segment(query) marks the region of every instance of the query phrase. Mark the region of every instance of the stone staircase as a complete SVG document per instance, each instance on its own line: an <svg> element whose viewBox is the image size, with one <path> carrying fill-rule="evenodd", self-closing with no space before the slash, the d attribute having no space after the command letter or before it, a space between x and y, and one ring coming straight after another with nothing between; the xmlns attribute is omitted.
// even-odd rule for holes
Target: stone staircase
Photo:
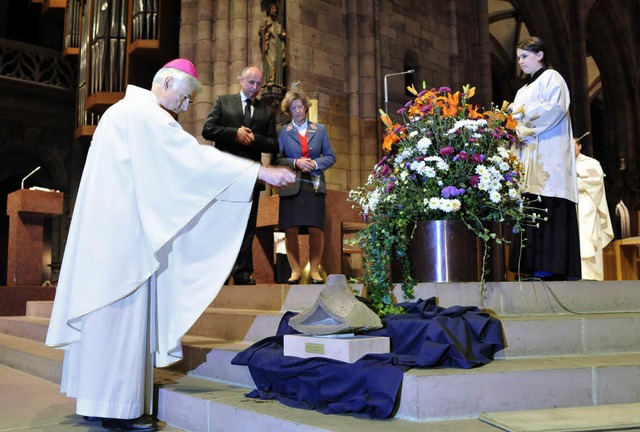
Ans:
<svg viewBox="0 0 640 432"><path fill-rule="evenodd" d="M463 305L484 307L502 321L508 345L491 364L471 370L442 368L410 370L405 374L398 411L394 419L378 421L348 415L332 416L287 407L276 402L248 399L242 395L254 387L247 368L229 364L236 353L262 338L273 335L284 312L302 310L313 303L324 286L298 285L225 286L215 300L183 339L185 359L177 370L157 372L162 383L158 400L159 417L170 424L189 431L228 431L263 430L292 431L393 430L402 431L425 430L425 421L434 431L498 431L491 423L492 413L540 410L558 411L559 407L581 407L583 419L603 406L628 406L638 412L636 427L640 426L640 283L636 281L580 282L504 282L487 284L484 298L477 283L438 284L426 282L415 287L416 298L436 297L441 306ZM58 383L63 352L43 347L52 302L30 302L24 317L0 317L0 363ZM617 430L610 424L606 430Z"/></svg>

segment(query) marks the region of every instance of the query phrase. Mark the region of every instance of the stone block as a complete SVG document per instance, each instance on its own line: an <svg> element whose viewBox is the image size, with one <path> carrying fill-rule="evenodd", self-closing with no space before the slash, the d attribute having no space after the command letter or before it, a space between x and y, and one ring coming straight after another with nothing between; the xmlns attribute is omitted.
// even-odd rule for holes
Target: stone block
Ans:
<svg viewBox="0 0 640 432"><path fill-rule="evenodd" d="M388 337L377 337L357 335L340 335L318 336L296 335L284 335L284 355L303 358L320 357L333 359L351 363L368 354L390 353L390 341Z"/></svg>

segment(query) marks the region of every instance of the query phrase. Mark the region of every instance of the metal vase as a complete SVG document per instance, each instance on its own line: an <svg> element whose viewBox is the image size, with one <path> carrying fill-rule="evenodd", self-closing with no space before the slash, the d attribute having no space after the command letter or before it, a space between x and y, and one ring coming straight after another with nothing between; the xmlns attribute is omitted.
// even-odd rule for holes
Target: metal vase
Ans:
<svg viewBox="0 0 640 432"><path fill-rule="evenodd" d="M408 257L411 263L411 273L417 282L468 282L479 281L482 266L480 241L473 232L469 230L463 222L458 220L442 221L419 221L409 246ZM400 273L397 263L393 266L394 280L399 279Z"/></svg>

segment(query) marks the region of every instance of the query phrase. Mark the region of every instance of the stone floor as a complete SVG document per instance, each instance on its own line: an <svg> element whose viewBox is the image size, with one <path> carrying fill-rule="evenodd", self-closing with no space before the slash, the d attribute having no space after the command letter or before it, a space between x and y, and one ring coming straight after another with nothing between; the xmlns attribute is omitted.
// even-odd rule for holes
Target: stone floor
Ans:
<svg viewBox="0 0 640 432"><path fill-rule="evenodd" d="M0 365L0 431L41 432L50 432L89 431L93 432L104 431L99 422L88 422L75 414L75 400L68 398L61 393L58 385L6 366ZM166 425L161 429L166 432L175 432L183 430Z"/></svg>

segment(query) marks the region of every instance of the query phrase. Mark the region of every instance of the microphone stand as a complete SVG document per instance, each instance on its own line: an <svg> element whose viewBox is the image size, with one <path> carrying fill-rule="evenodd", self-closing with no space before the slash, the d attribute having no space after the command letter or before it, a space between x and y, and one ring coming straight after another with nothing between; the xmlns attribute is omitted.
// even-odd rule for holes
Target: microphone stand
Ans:
<svg viewBox="0 0 640 432"><path fill-rule="evenodd" d="M384 87L385 109L385 113L389 114L388 113L388 92L387 79L390 75L391 76L403 75L413 73L415 72L414 68L406 71L397 73L386 74L384 77Z"/></svg>
<svg viewBox="0 0 640 432"><path fill-rule="evenodd" d="M21 189L24 189L24 184L25 180L36 172L41 169L41 166L39 166L36 168L26 176L22 179L21 185Z"/></svg>

